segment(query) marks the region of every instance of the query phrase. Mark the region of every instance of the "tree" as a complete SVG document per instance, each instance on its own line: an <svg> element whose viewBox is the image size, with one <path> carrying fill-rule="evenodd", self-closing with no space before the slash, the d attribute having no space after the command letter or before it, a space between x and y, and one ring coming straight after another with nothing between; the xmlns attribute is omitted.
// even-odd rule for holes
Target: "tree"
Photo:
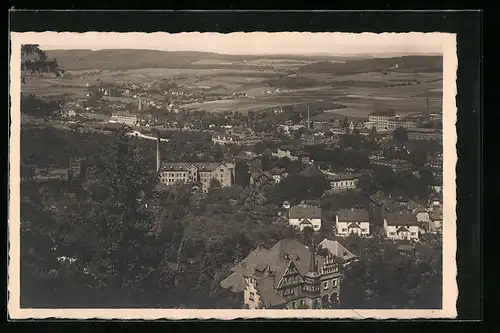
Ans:
<svg viewBox="0 0 500 333"><path fill-rule="evenodd" d="M51 73L60 76L64 72L59 66L57 59L48 60L45 52L40 49L39 45L35 44L25 44L21 46L21 71L24 73L22 77L22 81L24 82L26 73L30 74L31 76L36 75L40 75L43 73Z"/></svg>
<svg viewBox="0 0 500 333"><path fill-rule="evenodd" d="M408 134L406 129L399 127L395 129L393 133L393 137L395 140L402 141L408 141Z"/></svg>

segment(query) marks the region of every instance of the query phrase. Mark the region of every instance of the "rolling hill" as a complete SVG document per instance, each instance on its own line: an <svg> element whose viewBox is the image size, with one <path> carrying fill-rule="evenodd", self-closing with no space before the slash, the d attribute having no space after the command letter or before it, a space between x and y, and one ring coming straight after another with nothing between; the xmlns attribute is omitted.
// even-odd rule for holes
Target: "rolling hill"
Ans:
<svg viewBox="0 0 500 333"><path fill-rule="evenodd" d="M443 58L440 56L428 56L420 55L418 56L404 56L387 58L355 59L348 60L344 63L333 63L326 61L317 62L300 67L299 73L318 73L341 74L356 74L368 72L379 72L389 70L392 72L443 72Z"/></svg>
<svg viewBox="0 0 500 333"><path fill-rule="evenodd" d="M214 60L230 62L241 62L238 66L243 67L243 60L274 59L285 59L303 61L319 61L341 59L338 57L327 56L267 55L232 55L203 52L180 51L176 52L168 51L146 50L124 50L111 49L109 50L56 50L46 51L48 58L56 58L59 62L62 69L69 70L75 70L106 69L111 70L149 68L176 68L183 67L206 68L222 68L231 65L194 65L193 63L203 60Z"/></svg>

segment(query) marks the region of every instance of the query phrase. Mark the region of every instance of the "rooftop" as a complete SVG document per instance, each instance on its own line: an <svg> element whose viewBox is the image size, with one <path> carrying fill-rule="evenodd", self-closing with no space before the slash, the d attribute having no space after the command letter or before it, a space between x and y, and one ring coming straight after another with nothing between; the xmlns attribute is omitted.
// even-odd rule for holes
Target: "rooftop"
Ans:
<svg viewBox="0 0 500 333"><path fill-rule="evenodd" d="M369 221L369 214L367 210L363 209L342 209L337 212L337 216L339 221L342 222L365 222Z"/></svg>
<svg viewBox="0 0 500 333"><path fill-rule="evenodd" d="M301 205L298 205L290 207L289 213L289 217L292 219L299 219L303 218L316 219L320 219L322 216L321 208L314 206Z"/></svg>
<svg viewBox="0 0 500 333"><path fill-rule="evenodd" d="M222 287L230 289L234 292L242 292L245 287L244 277L249 276L255 277L258 281L258 285L259 291L264 300L273 303L281 301L275 297L270 293L275 293L274 289L292 261L300 274L304 275L308 272L311 255L309 248L294 238L289 238L278 241L270 250L258 248L253 251L243 260L231 269L232 274L220 283ZM320 268L326 259L319 255L315 255ZM264 269L266 272L258 271Z"/></svg>
<svg viewBox="0 0 500 333"><path fill-rule="evenodd" d="M319 244L322 248L326 249L333 255L337 257L341 258L345 261L349 261L354 259L358 257L355 255L347 249L341 244L337 241L328 240L326 237L324 240L319 243Z"/></svg>
<svg viewBox="0 0 500 333"><path fill-rule="evenodd" d="M416 218L411 211L407 210L398 210L400 211L393 212L387 215L386 220L387 218L387 224L393 226L418 226L418 223Z"/></svg>
<svg viewBox="0 0 500 333"><path fill-rule="evenodd" d="M299 174L300 176L310 178L318 178L325 177L324 173L316 166L314 164L310 164L304 168Z"/></svg>

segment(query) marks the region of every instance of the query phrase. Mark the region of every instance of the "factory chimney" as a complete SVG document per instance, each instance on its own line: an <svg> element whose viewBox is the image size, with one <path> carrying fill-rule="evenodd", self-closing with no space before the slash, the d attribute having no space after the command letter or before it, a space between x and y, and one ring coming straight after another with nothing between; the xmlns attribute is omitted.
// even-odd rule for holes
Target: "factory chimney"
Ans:
<svg viewBox="0 0 500 333"><path fill-rule="evenodd" d="M307 129L310 130L311 128L310 113L309 104L307 107Z"/></svg>
<svg viewBox="0 0 500 333"><path fill-rule="evenodd" d="M160 135L161 134L157 133L157 150L156 167L156 172L159 172L160 170L161 161L160 150L160 141L161 143Z"/></svg>
<svg viewBox="0 0 500 333"><path fill-rule="evenodd" d="M138 103L138 110L141 111L142 110L142 106L141 99L139 96Z"/></svg>

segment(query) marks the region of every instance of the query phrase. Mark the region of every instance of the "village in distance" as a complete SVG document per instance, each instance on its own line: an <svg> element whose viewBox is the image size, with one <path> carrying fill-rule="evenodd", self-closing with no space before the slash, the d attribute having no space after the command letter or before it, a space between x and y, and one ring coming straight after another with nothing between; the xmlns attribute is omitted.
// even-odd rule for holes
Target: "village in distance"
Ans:
<svg viewBox="0 0 500 333"><path fill-rule="evenodd" d="M372 56L252 56L144 50L43 50L37 45L22 45L21 122L21 307L35 308L157 308L236 309L440 309L442 305L443 158L442 133L442 57L434 55Z"/></svg>

